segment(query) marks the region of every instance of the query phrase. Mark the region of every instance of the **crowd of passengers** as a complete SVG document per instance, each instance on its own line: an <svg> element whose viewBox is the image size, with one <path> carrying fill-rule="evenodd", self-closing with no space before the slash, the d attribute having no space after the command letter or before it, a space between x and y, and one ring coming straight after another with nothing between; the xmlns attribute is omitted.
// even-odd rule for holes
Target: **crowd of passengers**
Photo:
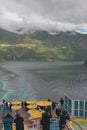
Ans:
<svg viewBox="0 0 87 130"><path fill-rule="evenodd" d="M62 97L60 100L60 103L52 102L52 105L50 106L45 107L39 106L35 109L41 110L39 111L44 110L43 114L42 112L42 117L40 121L40 122L42 126L43 130L50 130L50 120L51 120L53 115L52 114L52 110L56 111L55 112L56 117L60 118L59 119L59 130L64 130L66 127L66 121L70 119L69 113L65 110L64 111L63 105L64 107L64 101ZM4 130L12 130L12 124L15 123L16 125L16 130L24 130L24 118L29 119L30 115L31 116L28 112L27 114L27 110L30 110L27 107L27 105L30 105L26 103L26 100L25 102L21 102L21 105L22 109L26 111L25 116L23 117L19 115L21 114L17 113L15 114L17 115L13 115L12 111L13 113L11 106L12 108L12 104L10 101L10 103L6 101L3 99L1 110L0 114L1 114L0 116L4 125ZM31 130L38 130L36 128L36 127ZM50 99L47 100L50 101ZM32 129L28 129L30 130Z"/></svg>

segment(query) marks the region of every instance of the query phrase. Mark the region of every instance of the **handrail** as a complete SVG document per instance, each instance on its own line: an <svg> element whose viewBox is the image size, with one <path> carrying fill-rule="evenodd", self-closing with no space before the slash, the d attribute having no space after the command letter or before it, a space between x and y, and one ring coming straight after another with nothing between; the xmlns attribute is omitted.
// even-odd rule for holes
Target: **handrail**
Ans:
<svg viewBox="0 0 87 130"><path fill-rule="evenodd" d="M29 125L31 121L36 121L36 123L38 119L40 123L40 120L42 118L31 118L33 119L24 120L24 124L28 124ZM69 122L71 121L75 124L81 129L79 130L84 130L81 125L78 124L80 123L78 123L72 119L70 119ZM71 130L71 126L70 128L67 124L67 129L70 130ZM55 116L57 117L53 117L53 119L56 118L54 119L59 119L59 117ZM4 125L3 124L3 122L0 122L0 124ZM39 124L39 125L38 128L42 126Z"/></svg>
<svg viewBox="0 0 87 130"><path fill-rule="evenodd" d="M77 125L80 129L80 130L84 130L82 126L80 125L78 125L80 124L75 121L71 119L68 121L71 121Z"/></svg>
<svg viewBox="0 0 87 130"><path fill-rule="evenodd" d="M70 121L71 121L77 125L80 129L80 130L84 130L82 126L78 123L72 119L67 120ZM55 116L52 118L56 118L59 119L59 116ZM69 128L67 129L69 130ZM68 125L67 126L68 128Z"/></svg>
<svg viewBox="0 0 87 130"><path fill-rule="evenodd" d="M78 125L80 124L75 121L71 119L67 121L71 121L77 125L80 129L81 130L85 130L80 126L82 125ZM33 120L42 119L40 118L33 118L35 119L30 119L27 121L26 122L32 121ZM68 125L66 125L68 130L71 130L71 126L70 128ZM52 118L59 119L59 117L55 116Z"/></svg>

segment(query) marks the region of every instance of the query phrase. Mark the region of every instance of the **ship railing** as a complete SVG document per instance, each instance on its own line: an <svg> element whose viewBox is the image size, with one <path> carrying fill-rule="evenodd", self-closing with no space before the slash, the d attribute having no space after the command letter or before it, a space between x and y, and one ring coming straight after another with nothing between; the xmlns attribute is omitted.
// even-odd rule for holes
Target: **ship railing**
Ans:
<svg viewBox="0 0 87 130"><path fill-rule="evenodd" d="M77 122L73 119L68 120L78 127L78 130L84 130L84 128Z"/></svg>
<svg viewBox="0 0 87 130"><path fill-rule="evenodd" d="M42 125L41 125L41 122L40 122L41 118L34 118L34 119L30 119L28 121L25 121L25 124L27 124L27 128L28 128L28 130L30 130L30 128L35 128L35 130L42 130ZM73 128L71 127L70 122L73 122L77 126L78 130L85 130L81 127L82 126L72 119L70 119L67 123L66 128L64 130L73 130ZM55 120L56 123L59 124L59 118L58 117L53 117L53 118L51 118L51 122L52 120ZM53 130L57 130L56 127ZM52 130L52 129L51 130Z"/></svg>
<svg viewBox="0 0 87 130"><path fill-rule="evenodd" d="M34 118L34 119L31 119L24 121L24 128L25 128L25 130L32 130L33 129L33 130L42 130L42 125L41 125L41 122L40 122L41 118ZM78 130L85 130L81 127L81 125L78 124L77 122L72 119L70 119L67 123L66 128L64 130L73 130L73 128L71 127L70 122L73 122L78 127ZM51 120L55 120L56 123L58 123L59 122L59 118L58 117L53 117ZM4 130L4 125L3 125L3 122L0 122L0 130ZM16 126L15 126L15 123L13 123L13 130L16 130ZM58 129L56 129L56 127L53 130L58 130ZM52 130L52 129L51 130Z"/></svg>

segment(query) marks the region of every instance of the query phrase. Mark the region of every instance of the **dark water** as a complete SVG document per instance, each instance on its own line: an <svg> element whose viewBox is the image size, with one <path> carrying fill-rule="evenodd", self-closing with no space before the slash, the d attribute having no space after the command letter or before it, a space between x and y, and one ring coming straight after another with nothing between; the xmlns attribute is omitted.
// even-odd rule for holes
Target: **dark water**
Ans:
<svg viewBox="0 0 87 130"><path fill-rule="evenodd" d="M60 61L62 62L8 62L0 63L0 99L12 100L13 99L26 100L33 99L35 100L46 99L50 98L52 100L57 101L65 94L67 94L74 97L75 98L81 99L82 98L86 98L87 94L87 69L83 64L83 62L66 62Z"/></svg>

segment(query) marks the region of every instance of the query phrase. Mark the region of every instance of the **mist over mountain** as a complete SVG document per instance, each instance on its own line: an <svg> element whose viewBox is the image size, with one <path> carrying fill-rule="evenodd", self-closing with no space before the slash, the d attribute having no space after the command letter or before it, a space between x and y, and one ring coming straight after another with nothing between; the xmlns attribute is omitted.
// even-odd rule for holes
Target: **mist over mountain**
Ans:
<svg viewBox="0 0 87 130"><path fill-rule="evenodd" d="M54 33L54 32L49 33L49 32L39 29L39 31L36 27L36 30L28 30L27 33L22 34L14 33L1 29L0 30L0 60L38 60L38 61L42 60L46 61L63 60L86 60L87 58L87 34L82 34L72 31L65 31L67 32L58 31ZM15 31L20 32L21 32L22 29L18 29Z"/></svg>

